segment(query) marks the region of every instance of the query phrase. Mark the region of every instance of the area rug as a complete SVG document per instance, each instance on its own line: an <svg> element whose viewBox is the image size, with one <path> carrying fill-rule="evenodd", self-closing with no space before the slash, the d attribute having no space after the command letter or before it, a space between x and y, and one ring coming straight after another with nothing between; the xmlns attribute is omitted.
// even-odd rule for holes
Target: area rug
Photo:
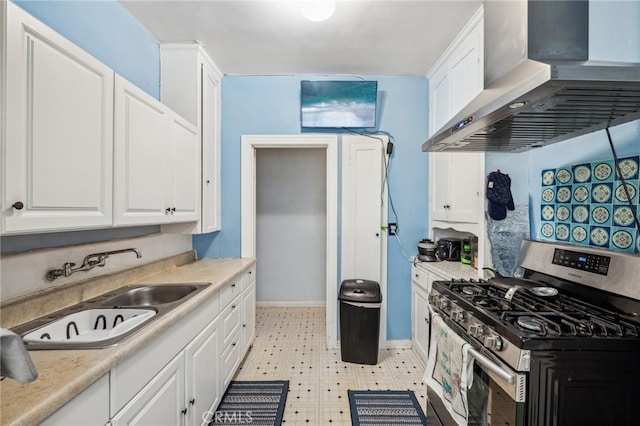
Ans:
<svg viewBox="0 0 640 426"><path fill-rule="evenodd" d="M288 381L232 381L226 391L216 412L212 414L209 425L213 426L246 424L276 426L282 424L283 417L289 383Z"/></svg>
<svg viewBox="0 0 640 426"><path fill-rule="evenodd" d="M419 426L426 425L426 417L415 396L412 391L355 391L349 390L348 394L351 413L352 426L367 425L414 425Z"/></svg>

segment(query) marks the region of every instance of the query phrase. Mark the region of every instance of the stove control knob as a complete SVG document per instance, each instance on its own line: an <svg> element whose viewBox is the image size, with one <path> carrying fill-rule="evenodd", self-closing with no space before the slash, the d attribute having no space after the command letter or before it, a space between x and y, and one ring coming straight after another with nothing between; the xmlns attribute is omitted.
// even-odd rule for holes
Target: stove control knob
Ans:
<svg viewBox="0 0 640 426"><path fill-rule="evenodd" d="M498 351L502 351L503 343L501 337L497 335L490 335L484 338L484 346L492 350Z"/></svg>
<svg viewBox="0 0 640 426"><path fill-rule="evenodd" d="M481 337L483 333L483 328L482 324L478 323L473 323L475 324L470 325L468 330L472 337Z"/></svg>
<svg viewBox="0 0 640 426"><path fill-rule="evenodd" d="M444 310L448 308L449 306L449 300L445 297L443 297L437 300L439 301L436 302L436 306L441 309Z"/></svg>
<svg viewBox="0 0 640 426"><path fill-rule="evenodd" d="M451 312L451 318L455 321L460 322L464 320L465 312L461 309L456 309Z"/></svg>

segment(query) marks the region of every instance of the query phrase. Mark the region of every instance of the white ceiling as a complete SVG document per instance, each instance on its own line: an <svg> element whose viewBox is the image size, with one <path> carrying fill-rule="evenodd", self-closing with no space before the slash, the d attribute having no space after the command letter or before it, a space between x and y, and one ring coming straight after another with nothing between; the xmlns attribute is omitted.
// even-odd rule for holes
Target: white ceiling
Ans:
<svg viewBox="0 0 640 426"><path fill-rule="evenodd" d="M119 0L160 42L198 40L204 44L209 54L225 74L267 75L292 74L419 75L424 76L481 4L482 0L414 0L410 1L382 0L338 0L334 15L327 21L319 23L308 21L299 12L299 1L249 0Z"/></svg>

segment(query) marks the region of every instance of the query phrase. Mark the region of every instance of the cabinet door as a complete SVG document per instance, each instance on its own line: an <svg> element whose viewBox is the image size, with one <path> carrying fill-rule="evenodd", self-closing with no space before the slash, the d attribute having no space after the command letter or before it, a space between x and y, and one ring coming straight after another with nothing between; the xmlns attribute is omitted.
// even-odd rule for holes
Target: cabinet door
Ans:
<svg viewBox="0 0 640 426"><path fill-rule="evenodd" d="M451 118L460 111L480 93L483 89L484 78L483 61L483 25L480 21L473 29L461 42L452 55L449 72L451 80Z"/></svg>
<svg viewBox="0 0 640 426"><path fill-rule="evenodd" d="M217 320L213 320L185 349L185 370L186 380L185 384L188 407L187 425L201 425L204 418L213 418L208 412L213 413L219 404L222 390L221 385L220 364L221 351Z"/></svg>
<svg viewBox="0 0 640 426"><path fill-rule="evenodd" d="M255 327L256 305L256 285L254 280L243 292L242 299L242 353L246 352L253 341L255 337Z"/></svg>
<svg viewBox="0 0 640 426"><path fill-rule="evenodd" d="M112 426L137 425L162 426L160 425L174 426L183 424L183 419L185 415L184 396L184 360L182 351L141 391L111 420Z"/></svg>
<svg viewBox="0 0 640 426"><path fill-rule="evenodd" d="M167 208L169 204L166 187L170 174L167 163L168 156L167 117L168 110L154 98L120 76L116 76L115 156L116 160L116 224L142 224L167 222Z"/></svg>
<svg viewBox="0 0 640 426"><path fill-rule="evenodd" d="M430 180L429 189L430 211L432 220L440 221L470 223L479 223L483 218L483 203L481 187L484 183L483 168L484 155L480 153L459 153L429 153Z"/></svg>
<svg viewBox="0 0 640 426"><path fill-rule="evenodd" d="M4 231L8 233L112 226L113 120L113 71L81 49L21 9L12 2L6 2L7 21L6 36L6 57L1 60L6 66L6 135L4 165L5 194L3 213Z"/></svg>
<svg viewBox="0 0 640 426"><path fill-rule="evenodd" d="M196 127L174 113L170 113L170 127L169 131L171 155L169 159L172 179L168 185L169 194L167 196L171 210L170 221L176 222L181 221L196 221L200 219L200 184L201 180L200 163L201 154L198 131Z"/></svg>
<svg viewBox="0 0 640 426"><path fill-rule="evenodd" d="M449 184L448 221L453 222L478 223L483 219L483 201L481 194L480 186L484 184L484 177L481 172L481 164L484 160L484 155L476 153L451 153L449 165Z"/></svg>
<svg viewBox="0 0 640 426"><path fill-rule="evenodd" d="M433 220L448 221L448 211L450 192L450 153L430 152L429 154L429 200L431 219Z"/></svg>
<svg viewBox="0 0 640 426"><path fill-rule="evenodd" d="M219 73L204 60L201 67L202 88L202 120L201 124L202 140L202 215L201 232L206 233L221 230L220 197L220 128L221 94L220 87L221 79Z"/></svg>
<svg viewBox="0 0 640 426"><path fill-rule="evenodd" d="M415 352L426 365L428 352L428 346L430 331L429 323L430 319L428 307L428 300L427 293L415 284L412 284L412 345Z"/></svg>
<svg viewBox="0 0 640 426"><path fill-rule="evenodd" d="M451 111L451 105L450 80L446 66L441 69L430 78L430 120L429 131L430 135L437 133L449 120L452 116Z"/></svg>
<svg viewBox="0 0 640 426"><path fill-rule="evenodd" d="M242 358L241 345L241 333L239 330L230 336L229 343L224 348L221 358L221 373L223 380L222 385L222 389L225 390L234 376L236 369L239 365Z"/></svg>

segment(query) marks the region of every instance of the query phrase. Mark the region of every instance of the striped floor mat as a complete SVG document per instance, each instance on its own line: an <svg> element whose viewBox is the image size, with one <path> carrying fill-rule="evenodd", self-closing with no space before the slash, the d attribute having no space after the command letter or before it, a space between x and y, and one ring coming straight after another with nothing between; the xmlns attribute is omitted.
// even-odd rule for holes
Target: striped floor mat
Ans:
<svg viewBox="0 0 640 426"><path fill-rule="evenodd" d="M243 424L276 426L281 425L287 396L289 381L232 381L227 389L217 410L211 419L210 426L233 425Z"/></svg>
<svg viewBox="0 0 640 426"><path fill-rule="evenodd" d="M419 426L426 425L426 418L422 409L417 401L413 391L355 391L349 390L348 394L351 413L352 426L367 425L383 425L387 426L396 425L412 425Z"/></svg>

